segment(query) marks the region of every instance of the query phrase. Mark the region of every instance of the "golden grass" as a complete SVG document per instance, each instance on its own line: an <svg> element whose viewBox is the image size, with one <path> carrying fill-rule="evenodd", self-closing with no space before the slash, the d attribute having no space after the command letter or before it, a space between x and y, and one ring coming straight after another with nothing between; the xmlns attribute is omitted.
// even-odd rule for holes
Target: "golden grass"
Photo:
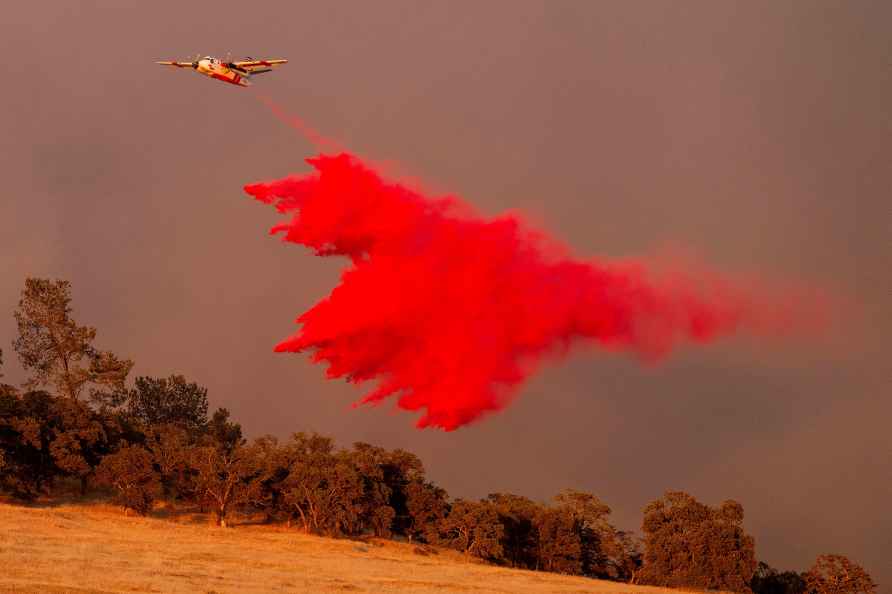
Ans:
<svg viewBox="0 0 892 594"><path fill-rule="evenodd" d="M284 527L243 524L224 529L211 526L202 515L158 517L127 516L118 508L103 504L62 504L51 506L19 506L0 502L0 590L3 594L141 592L166 593L318 592L323 593L376 592L573 593L666 593L670 590L496 567L470 561L454 551L441 550L432 555L419 555L412 544L378 540L365 542L308 536Z"/></svg>

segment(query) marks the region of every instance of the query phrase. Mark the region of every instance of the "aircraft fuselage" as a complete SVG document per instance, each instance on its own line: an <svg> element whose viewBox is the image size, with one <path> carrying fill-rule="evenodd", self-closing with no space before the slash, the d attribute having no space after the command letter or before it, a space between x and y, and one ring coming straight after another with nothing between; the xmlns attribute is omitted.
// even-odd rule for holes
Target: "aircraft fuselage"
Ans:
<svg viewBox="0 0 892 594"><path fill-rule="evenodd" d="M245 87L250 86L249 75L247 72L241 73L223 63L222 61L214 58L203 58L198 60L195 68L199 73L218 80L239 86Z"/></svg>

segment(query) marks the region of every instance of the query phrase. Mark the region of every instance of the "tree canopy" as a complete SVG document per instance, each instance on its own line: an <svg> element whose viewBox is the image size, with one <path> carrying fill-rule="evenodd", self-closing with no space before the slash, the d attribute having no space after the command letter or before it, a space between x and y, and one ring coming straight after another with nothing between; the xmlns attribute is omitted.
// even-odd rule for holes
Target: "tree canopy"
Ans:
<svg viewBox="0 0 892 594"><path fill-rule="evenodd" d="M807 593L812 594L875 594L877 585L869 574L858 564L842 555L836 554L819 555L814 564L804 576Z"/></svg>
<svg viewBox="0 0 892 594"><path fill-rule="evenodd" d="M183 375L172 375L167 378L136 377L135 387L127 392L126 401L126 410L137 422L146 427L155 425L174 424L191 431L203 430L208 423L208 410L207 389L193 382L188 382Z"/></svg>
<svg viewBox="0 0 892 594"><path fill-rule="evenodd" d="M0 382L0 490L25 501L54 495L60 485L103 492L128 510L151 515L158 500L171 507L183 506L213 514L219 527L257 514L266 522L279 521L311 533L339 537L405 537L425 555L437 544L495 564L660 586L773 594L875 594L876 584L861 566L840 554L821 555L807 572L779 571L755 560L755 541L743 528L744 507L732 499L712 508L684 492L669 491L643 509L643 539L612 525L610 507L595 494L567 488L547 502L501 491L481 500L454 498L428 478L422 461L411 452L356 441L351 447L339 447L332 438L312 432L297 432L286 440L267 435L248 441L226 407L209 414L209 390L177 373L161 377L138 376L130 387L126 382L133 363L93 346L97 331L73 320L69 283L29 277L14 315L19 329L13 346L30 377L21 390Z"/></svg>
<svg viewBox="0 0 892 594"><path fill-rule="evenodd" d="M644 553L641 577L644 583L662 586L713 589L746 592L756 568L754 541L742 528L743 508L738 502L728 500L716 509L701 503L687 493L669 491L662 498L650 503L645 509L642 528L644 533Z"/></svg>

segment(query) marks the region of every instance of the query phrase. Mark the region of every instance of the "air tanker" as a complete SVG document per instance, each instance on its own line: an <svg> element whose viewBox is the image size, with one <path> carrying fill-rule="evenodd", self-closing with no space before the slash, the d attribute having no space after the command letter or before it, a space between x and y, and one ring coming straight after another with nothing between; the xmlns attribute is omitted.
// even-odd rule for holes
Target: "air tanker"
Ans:
<svg viewBox="0 0 892 594"><path fill-rule="evenodd" d="M157 64L182 68L191 68L200 74L231 84L244 87L251 86L250 78L255 75L272 71L276 67L287 63L287 59L256 59L249 57L239 61L224 60L210 56L201 57L197 56L193 61L159 61Z"/></svg>

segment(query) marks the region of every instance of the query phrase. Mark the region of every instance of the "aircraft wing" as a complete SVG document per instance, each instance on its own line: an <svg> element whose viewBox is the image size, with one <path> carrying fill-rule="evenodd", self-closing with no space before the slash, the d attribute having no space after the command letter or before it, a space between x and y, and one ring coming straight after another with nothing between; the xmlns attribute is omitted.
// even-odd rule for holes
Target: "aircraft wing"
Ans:
<svg viewBox="0 0 892 594"><path fill-rule="evenodd" d="M231 66L238 70L252 74L256 74L271 71L273 67L275 67L287 63L286 59L252 60L245 60L232 62Z"/></svg>
<svg viewBox="0 0 892 594"><path fill-rule="evenodd" d="M158 61L157 64L164 65L173 66L183 68L192 68L192 62L185 62L163 61Z"/></svg>

